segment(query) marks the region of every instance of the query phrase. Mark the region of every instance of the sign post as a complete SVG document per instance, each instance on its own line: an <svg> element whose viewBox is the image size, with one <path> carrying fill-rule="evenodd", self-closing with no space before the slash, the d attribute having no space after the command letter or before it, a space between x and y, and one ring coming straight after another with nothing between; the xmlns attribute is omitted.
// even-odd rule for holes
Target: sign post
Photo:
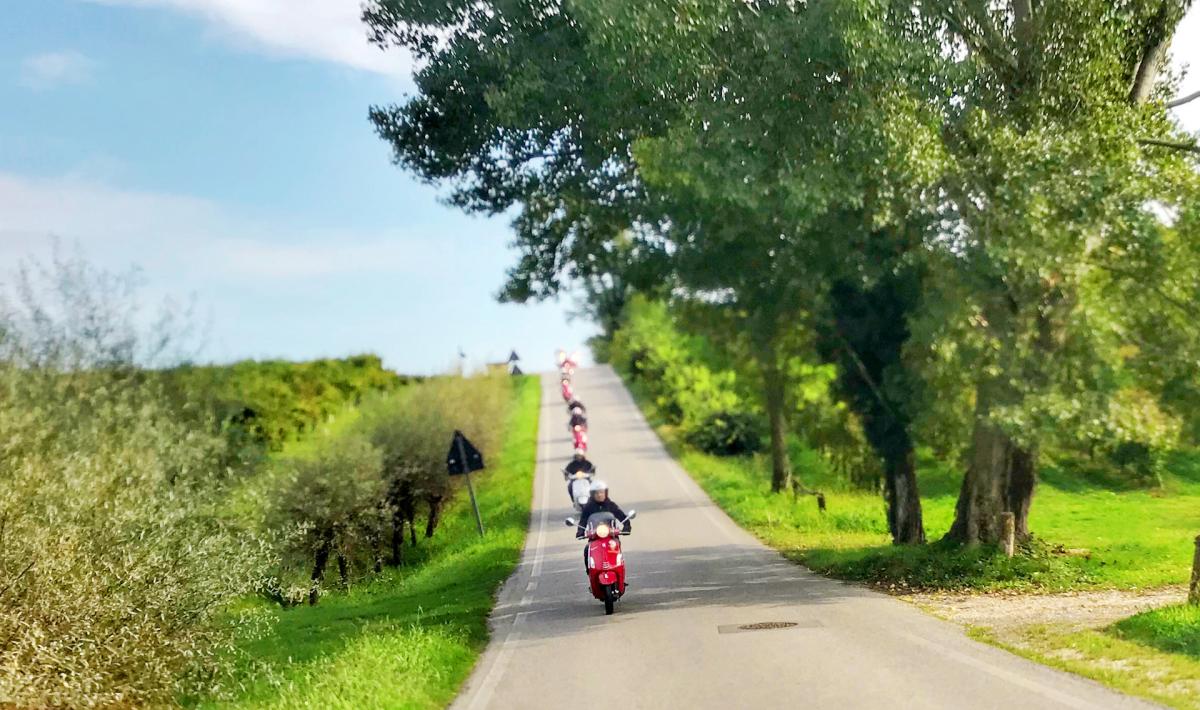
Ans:
<svg viewBox="0 0 1200 710"><path fill-rule="evenodd" d="M447 470L450 475L464 475L477 523L480 536L484 536L484 528L480 512L470 476L470 472L484 469L484 464L482 454L460 431L456 429L447 458Z"/></svg>

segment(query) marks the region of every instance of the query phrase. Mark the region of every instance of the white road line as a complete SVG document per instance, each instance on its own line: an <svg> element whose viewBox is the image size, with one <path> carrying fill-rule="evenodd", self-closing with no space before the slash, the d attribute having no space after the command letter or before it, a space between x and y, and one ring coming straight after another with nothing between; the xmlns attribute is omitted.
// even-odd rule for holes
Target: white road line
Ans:
<svg viewBox="0 0 1200 710"><path fill-rule="evenodd" d="M550 464L547 457L548 437L544 436L543 422L539 422L539 446L538 459L543 463L535 469L535 476L542 478L542 488L540 500L535 496L533 505L541 505L538 530L533 553L533 562L530 573L531 579L518 605L522 608L527 607L533 602L532 592L537 589L538 583L535 579L540 576L543 564L545 533L548 521L549 473L546 469ZM528 615L534 612L517 612L500 645L495 660L487 672L468 706L468 710L482 709L490 706L492 697L499 682L504 676L515 646L520 640L521 632L520 627ZM543 399L546 390L543 385Z"/></svg>
<svg viewBox="0 0 1200 710"><path fill-rule="evenodd" d="M534 560L531 572L531 577L535 578L541 575L544 556L544 543L549 511L549 471L542 470L537 472L542 480L542 489L540 501L535 500L535 504L540 504L541 508L539 526L535 550ZM547 455L548 439L542 437L540 457L543 470L549 466L549 461Z"/></svg>

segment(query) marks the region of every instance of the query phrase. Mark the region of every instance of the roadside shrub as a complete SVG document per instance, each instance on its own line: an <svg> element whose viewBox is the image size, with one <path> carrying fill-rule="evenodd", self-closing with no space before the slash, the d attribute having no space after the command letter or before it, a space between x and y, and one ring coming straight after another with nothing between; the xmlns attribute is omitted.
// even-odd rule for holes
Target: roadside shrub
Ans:
<svg viewBox="0 0 1200 710"><path fill-rule="evenodd" d="M230 623L231 604L256 588L270 561L269 546L222 514L222 503L239 471L229 467L229 445L202 406L170 400L159 382L137 366L162 351L163 329L151 339L141 337L129 280L95 272L79 260L57 260L51 267L26 270L0 298L0 552L0 701L20 707L98 707L167 706L192 693L221 693L235 654L237 634L254 632L256 619L247 612Z"/></svg>
<svg viewBox="0 0 1200 710"><path fill-rule="evenodd" d="M685 438L688 443L706 453L722 456L732 456L753 453L761 449L762 442L761 423L756 416L744 411L723 411L711 413L695 426L686 431Z"/></svg>
<svg viewBox="0 0 1200 710"><path fill-rule="evenodd" d="M641 297L635 297L626 308L624 324L613 336L608 353L614 366L639 382L652 398L658 414L670 423L681 425L685 431L696 428L711 415L722 412L749 412L753 410L737 392L737 374L731 370L713 370L695 355L701 340L679 330L664 303L647 301Z"/></svg>
<svg viewBox="0 0 1200 710"><path fill-rule="evenodd" d="M460 430L484 453L485 461L496 453L507 412L511 380L507 375L492 374L472 377L435 377L397 393L375 397L364 404L359 429L381 452L383 477L387 486L387 509L390 516L390 563L401 564L405 525L413 546L417 541L416 516L422 507L426 513L424 537L435 535L443 506L450 492L450 479L446 472L446 456L455 429Z"/></svg>
<svg viewBox="0 0 1200 710"><path fill-rule="evenodd" d="M378 551L384 525L388 517L385 500L386 484L382 476L382 452L359 434L346 434L325 441L311 457L286 460L280 464L287 472L284 486L274 501L270 516L273 528L284 529L294 526L301 533L290 538L291 552L312 563L307 594L310 605L317 603L330 557L336 558L340 580L344 586L349 583L350 567L354 562L365 559L378 568Z"/></svg>

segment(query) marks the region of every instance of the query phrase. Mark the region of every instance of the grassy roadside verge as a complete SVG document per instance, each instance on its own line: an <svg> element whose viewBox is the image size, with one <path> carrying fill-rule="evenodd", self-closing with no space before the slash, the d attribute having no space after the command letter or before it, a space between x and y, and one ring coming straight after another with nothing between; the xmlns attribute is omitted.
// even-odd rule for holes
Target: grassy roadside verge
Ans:
<svg viewBox="0 0 1200 710"><path fill-rule="evenodd" d="M535 458L540 387L536 377L515 378L512 404L501 454L475 482L479 503L488 530L484 539L478 536L467 495L455 495L433 540L422 540L403 568L387 571L369 583L340 594L327 594L318 606L272 611L271 632L245 649L254 661L244 669L244 690L234 703L212 703L205 707L268 708L442 708L452 700L488 640L487 620L497 589L517 565L526 535Z"/></svg>
<svg viewBox="0 0 1200 710"><path fill-rule="evenodd" d="M678 462L737 523L790 558L828 576L868 583L891 591L928 590L1010 591L1043 593L1091 589L1147 589L1182 583L1188 579L1196 510L1200 510L1200 461L1180 455L1173 463L1162 490L1125 489L1082 471L1043 468L1030 524L1041 540L1024 554L1011 560L986 546L970 551L936 542L952 521L962 474L927 457L918 462L924 521L931 544L913 547L891 546L881 494L852 488L829 470L814 452L793 446L794 473L808 486L825 492L829 510L821 514L812 498L769 493L769 464L765 457L717 457L683 445L673 428L664 424L636 383L624 378L644 414Z"/></svg>
<svg viewBox="0 0 1200 710"><path fill-rule="evenodd" d="M1191 547L1200 506L1200 479L1196 457L1176 456L1162 490L1129 489L1084 470L1043 469L1030 526L1044 539L1012 561L987 548L968 551L935 543L907 548L890 546L882 498L878 494L850 489L833 477L811 452L793 450L793 466L806 485L826 492L829 512L821 514L813 500L769 493L769 464L761 457L722 458L701 453L683 444L670 426L665 425L635 381L625 380L648 420L680 464L739 525L791 559L827 576L868 583L889 591L952 590L964 593L1038 594L1090 590L1148 590L1184 582L1188 578ZM972 636L1036 661L1097 680L1116 689L1179 708L1200 710L1200 608L1166 607L1093 628L1048 623L1031 625L999 635L987 627L971 628ZM956 472L931 460L922 460L918 472L926 530L933 541L950 526L961 478Z"/></svg>
<svg viewBox="0 0 1200 710"><path fill-rule="evenodd" d="M1160 650L1154 638L1149 642L1126 634L1121 629L1126 622L1162 611L1157 610L1135 616L1103 629L1063 629L1052 624L1031 626L1020 630L1017 638L999 638L991 630L980 628L970 629L969 635L978 640L987 642L1034 661L1095 680L1127 694L1139 696L1179 710L1200 710L1200 656Z"/></svg>

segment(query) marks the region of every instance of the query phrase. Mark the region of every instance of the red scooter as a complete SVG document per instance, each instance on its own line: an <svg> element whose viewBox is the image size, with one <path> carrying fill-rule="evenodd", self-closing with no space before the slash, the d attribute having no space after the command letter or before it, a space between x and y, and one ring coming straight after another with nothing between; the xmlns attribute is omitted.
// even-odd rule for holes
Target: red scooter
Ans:
<svg viewBox="0 0 1200 710"><path fill-rule="evenodd" d="M588 449L588 437L586 428L579 425L573 425L571 429L574 445L574 449L586 453Z"/></svg>
<svg viewBox="0 0 1200 710"><path fill-rule="evenodd" d="M585 531L587 543L588 574L591 592L595 598L604 602L606 615L612 615L616 601L622 597L626 590L626 572L620 539L625 523L637 516L635 510L630 510L627 519L618 522L613 514L606 512L599 512L590 516ZM567 518L565 522L568 527L580 527L575 519Z"/></svg>
<svg viewBox="0 0 1200 710"><path fill-rule="evenodd" d="M561 391L564 401L570 402L574 399L574 395L570 380L564 378L561 382Z"/></svg>

